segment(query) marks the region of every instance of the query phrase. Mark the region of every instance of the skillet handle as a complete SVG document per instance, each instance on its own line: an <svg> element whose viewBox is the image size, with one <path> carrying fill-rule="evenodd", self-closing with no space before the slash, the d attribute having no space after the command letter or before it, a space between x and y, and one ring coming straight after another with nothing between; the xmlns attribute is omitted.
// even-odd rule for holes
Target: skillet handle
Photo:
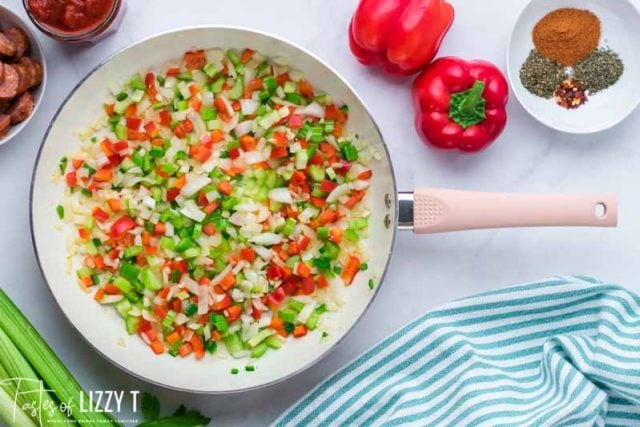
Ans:
<svg viewBox="0 0 640 427"><path fill-rule="evenodd" d="M617 226L617 202L615 194L549 195L528 195L472 192L443 189L420 188L413 193L412 204L410 198L411 194L404 193L400 195L400 228L410 228L409 217L413 217L412 226L414 233L427 234L477 229L521 227L576 226L613 227Z"/></svg>

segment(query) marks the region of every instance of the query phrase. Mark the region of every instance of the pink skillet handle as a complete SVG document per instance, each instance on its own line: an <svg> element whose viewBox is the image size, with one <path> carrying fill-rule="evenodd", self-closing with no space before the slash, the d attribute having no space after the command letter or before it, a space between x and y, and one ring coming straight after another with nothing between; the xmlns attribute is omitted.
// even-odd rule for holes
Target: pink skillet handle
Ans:
<svg viewBox="0 0 640 427"><path fill-rule="evenodd" d="M615 194L549 195L528 195L472 192L442 189L419 188L414 193L414 233L425 234L476 229L519 227L572 226L613 227L617 226L617 202Z"/></svg>

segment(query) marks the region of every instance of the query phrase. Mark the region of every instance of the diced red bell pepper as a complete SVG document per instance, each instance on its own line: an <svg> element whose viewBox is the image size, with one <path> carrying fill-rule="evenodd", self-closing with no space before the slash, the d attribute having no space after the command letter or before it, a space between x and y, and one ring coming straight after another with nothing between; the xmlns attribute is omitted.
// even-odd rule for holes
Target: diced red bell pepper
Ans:
<svg viewBox="0 0 640 427"><path fill-rule="evenodd" d="M313 277L306 277L302 279L301 284L301 290L303 294L308 295L313 294L315 291L315 281Z"/></svg>
<svg viewBox="0 0 640 427"><path fill-rule="evenodd" d="M111 235L114 237L120 237L129 231L133 229L136 225L134 220L127 216L123 216L114 222L111 227Z"/></svg>
<svg viewBox="0 0 640 427"><path fill-rule="evenodd" d="M117 141L113 146L116 151L120 153L128 149L129 148L129 144L128 141L124 140L119 140L121 141Z"/></svg>
<svg viewBox="0 0 640 427"><path fill-rule="evenodd" d="M277 306L281 304L284 300L286 296L286 295L282 287L279 287L267 296L267 300L269 305L275 305Z"/></svg>
<svg viewBox="0 0 640 427"><path fill-rule="evenodd" d="M164 110L159 113L159 116L161 125L168 127L169 127L172 121L171 115L168 110Z"/></svg>
<svg viewBox="0 0 640 427"><path fill-rule="evenodd" d="M276 280L281 279L284 275L282 269L278 266L276 265L272 265L267 268L266 273L268 279L271 280Z"/></svg>
<svg viewBox="0 0 640 427"><path fill-rule="evenodd" d="M110 215L99 207L97 207L97 206L93 208L92 213L93 218L98 222L103 223L107 221Z"/></svg>
<svg viewBox="0 0 640 427"><path fill-rule="evenodd" d="M142 123L142 119L135 117L130 117L126 119L126 127L131 130L138 131Z"/></svg>
<svg viewBox="0 0 640 427"><path fill-rule="evenodd" d="M233 159L237 159L240 155L240 151L238 147L231 149L228 153L230 158Z"/></svg>
<svg viewBox="0 0 640 427"><path fill-rule="evenodd" d="M166 196L166 198L168 202L172 202L176 200L180 193L180 190L177 188L174 187L167 189Z"/></svg>
<svg viewBox="0 0 640 427"><path fill-rule="evenodd" d="M293 114L289 116L288 123L289 127L293 129L301 128L303 124L302 116L298 114Z"/></svg>
<svg viewBox="0 0 640 427"><path fill-rule="evenodd" d="M77 175L75 171L70 171L72 172L67 173L66 177L65 177L67 185L72 188L77 186Z"/></svg>
<svg viewBox="0 0 640 427"><path fill-rule="evenodd" d="M338 185L337 183L324 179L326 180L323 180L320 186L320 190L324 192L329 193L335 189Z"/></svg>
<svg viewBox="0 0 640 427"><path fill-rule="evenodd" d="M271 158L274 159L282 158L287 156L288 152L286 147L283 147L277 146L272 149L271 154Z"/></svg>

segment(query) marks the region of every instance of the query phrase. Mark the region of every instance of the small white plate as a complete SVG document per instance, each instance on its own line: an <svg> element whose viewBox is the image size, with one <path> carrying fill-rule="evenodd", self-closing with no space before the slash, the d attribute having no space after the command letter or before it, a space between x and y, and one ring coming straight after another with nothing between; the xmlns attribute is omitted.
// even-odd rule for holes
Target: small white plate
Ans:
<svg viewBox="0 0 640 427"><path fill-rule="evenodd" d="M4 138L0 139L0 145L6 144L18 134L27 126L35 114L42 100L45 90L47 79L47 69L42 47L39 41L30 27L27 22L5 6L0 5L0 30L15 26L24 30L28 37L29 41L30 51L29 56L37 60L42 64L43 72L43 79L40 85L32 91L34 99L34 110L28 118L15 126L11 126L9 133Z"/></svg>
<svg viewBox="0 0 640 427"><path fill-rule="evenodd" d="M562 132L577 134L585 134L599 132L613 127L630 115L640 102L640 60L638 45L640 38L640 14L633 4L628 0L532 0L524 9L516 22L508 44L507 55L507 71L511 87L522 106L536 119L547 126ZM600 18L602 28L601 47L607 46L620 55L625 67L622 77L615 85L590 97L586 104L574 110L567 110L559 106L551 99L544 99L536 96L527 91L520 81L520 68L533 48L532 31L536 23L548 13L559 8L574 8L590 10Z"/></svg>

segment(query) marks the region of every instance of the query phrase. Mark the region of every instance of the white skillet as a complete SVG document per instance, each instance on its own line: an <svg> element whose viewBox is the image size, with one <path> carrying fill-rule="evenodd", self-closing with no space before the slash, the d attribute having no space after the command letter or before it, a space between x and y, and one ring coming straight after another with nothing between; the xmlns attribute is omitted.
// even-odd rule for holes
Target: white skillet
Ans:
<svg viewBox="0 0 640 427"><path fill-rule="evenodd" d="M416 232L427 233L475 228L556 225L611 226L616 225L616 203L614 195L554 196L515 196L420 189L413 193L397 195L392 166L381 134L362 101L342 78L326 64L308 52L288 42L266 34L231 27L201 27L178 30L152 37L123 50L95 69L75 88L58 112L43 141L33 175L31 198L31 215L32 235L40 268L57 302L70 322L97 351L117 366L145 380L167 387L195 392L222 393L242 391L275 383L302 371L326 355L352 328L372 301L383 277L392 252L396 228L414 228ZM289 341L281 350L269 352L258 361L212 358L201 360L155 356L137 336L127 336L122 321L114 309L97 304L77 286L74 273L66 270L66 240L75 230L60 227L55 208L63 198L64 185L52 180L61 157L77 150L78 143L72 132L92 122L99 113L107 97L107 82L123 82L135 72L157 67L195 47L252 48L272 57L283 56L317 87L330 93L334 99L344 101L350 106L349 129L369 141L380 152L381 160L372 164L373 178L368 202L372 211L370 238L364 242L371 255L368 274L361 274L356 282L345 290L345 304L342 310L328 315L327 323L333 326L327 339L321 340L317 334ZM230 375L231 368L241 368L248 363L256 364L256 372ZM373 277L377 285L372 292L367 285L368 277ZM600 215L596 215L596 206L600 206Z"/></svg>

